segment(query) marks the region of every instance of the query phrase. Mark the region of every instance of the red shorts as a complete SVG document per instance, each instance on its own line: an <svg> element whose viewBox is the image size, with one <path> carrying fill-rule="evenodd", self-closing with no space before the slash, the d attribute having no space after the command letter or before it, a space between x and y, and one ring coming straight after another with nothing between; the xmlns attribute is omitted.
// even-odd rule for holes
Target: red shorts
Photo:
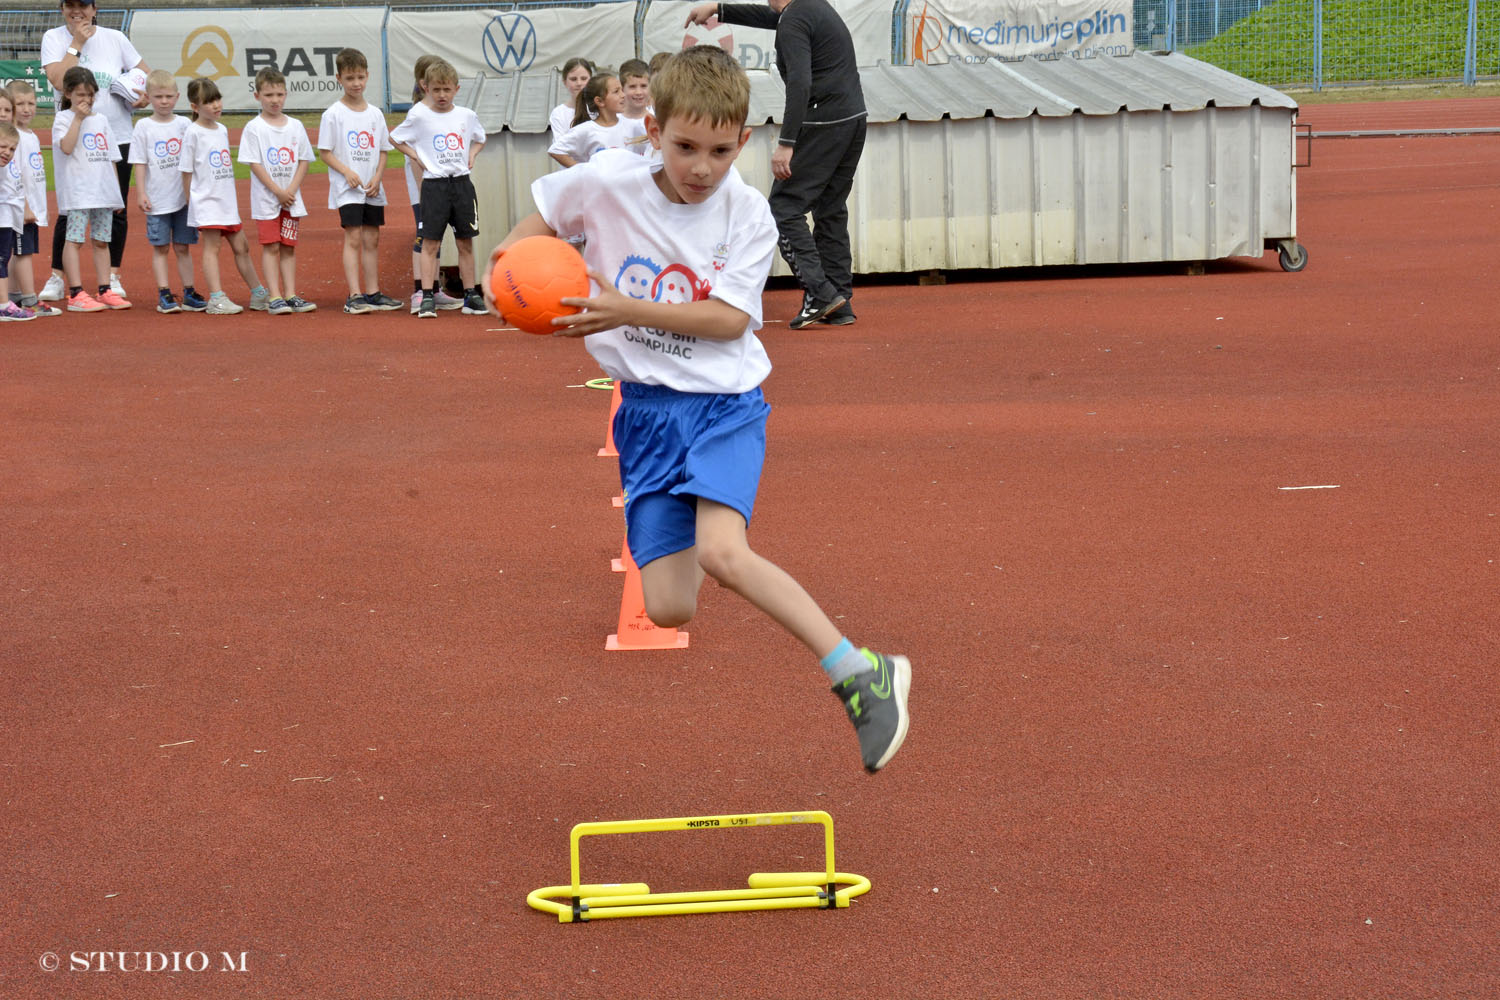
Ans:
<svg viewBox="0 0 1500 1000"><path fill-rule="evenodd" d="M238 233L242 231L242 224L235 224L233 225L202 225L195 228L201 231L215 231L230 235Z"/></svg>
<svg viewBox="0 0 1500 1000"><path fill-rule="evenodd" d="M260 246L277 244L293 247L297 245L298 227L298 219L291 216L286 209L276 219L256 220L256 224Z"/></svg>

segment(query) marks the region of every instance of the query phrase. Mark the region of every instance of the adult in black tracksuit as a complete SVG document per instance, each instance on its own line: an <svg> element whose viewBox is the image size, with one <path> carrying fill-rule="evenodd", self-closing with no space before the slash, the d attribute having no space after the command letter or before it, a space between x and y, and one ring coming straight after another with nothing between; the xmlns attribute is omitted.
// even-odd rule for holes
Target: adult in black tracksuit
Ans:
<svg viewBox="0 0 1500 1000"><path fill-rule="evenodd" d="M722 23L774 30L777 66L785 85L786 101L778 147L772 157L773 185L768 199L779 231L779 249L804 290L803 310L789 324L798 329L820 321L838 324L852 323L852 270L847 203L866 135L866 114L853 42L845 23L826 0L767 0L766 5L749 3L704 3L691 8L687 23L703 24L716 15ZM805 219L809 211L814 221L810 232Z"/></svg>

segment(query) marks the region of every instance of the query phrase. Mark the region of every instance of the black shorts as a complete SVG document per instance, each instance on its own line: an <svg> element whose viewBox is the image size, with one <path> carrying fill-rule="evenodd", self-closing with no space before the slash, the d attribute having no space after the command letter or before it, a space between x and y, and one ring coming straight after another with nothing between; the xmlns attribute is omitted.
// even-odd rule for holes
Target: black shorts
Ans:
<svg viewBox="0 0 1500 1000"><path fill-rule="evenodd" d="M451 225L456 239L470 240L477 236L477 197L470 176L442 177L424 178L421 185L420 205L423 214L419 233L423 240L441 240L447 228Z"/></svg>
<svg viewBox="0 0 1500 1000"><path fill-rule="evenodd" d="M341 228L345 229L360 227L381 227L385 223L384 206L358 202L339 206L338 211Z"/></svg>
<svg viewBox="0 0 1500 1000"><path fill-rule="evenodd" d="M15 234L14 249L14 255L25 256L36 254L39 249L39 231L37 222L26 222L21 230L12 230Z"/></svg>
<svg viewBox="0 0 1500 1000"><path fill-rule="evenodd" d="M17 231L4 227L0 232L0 278L9 278L9 265L17 240Z"/></svg>

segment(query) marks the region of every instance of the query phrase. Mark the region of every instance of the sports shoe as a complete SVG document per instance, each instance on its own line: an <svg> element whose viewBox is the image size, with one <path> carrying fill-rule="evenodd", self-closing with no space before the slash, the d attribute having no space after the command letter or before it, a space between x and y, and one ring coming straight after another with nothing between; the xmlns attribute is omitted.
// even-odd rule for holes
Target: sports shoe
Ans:
<svg viewBox="0 0 1500 1000"><path fill-rule="evenodd" d="M66 289L63 279L58 275L54 273L48 279L39 295L41 301L62 301L66 296Z"/></svg>
<svg viewBox="0 0 1500 1000"><path fill-rule="evenodd" d="M125 290L117 273L111 273L109 283L110 291L123 300L127 298Z"/></svg>
<svg viewBox="0 0 1500 1000"><path fill-rule="evenodd" d="M290 314L293 312L292 308L285 298L271 298L266 304L266 312L271 315L281 315Z"/></svg>
<svg viewBox="0 0 1500 1000"><path fill-rule="evenodd" d="M423 297L423 292L419 291L414 291L411 296L410 305L410 312L413 316L417 314Z"/></svg>
<svg viewBox="0 0 1500 1000"><path fill-rule="evenodd" d="M132 308L132 303L111 288L95 296L98 302L113 310L122 310Z"/></svg>
<svg viewBox="0 0 1500 1000"><path fill-rule="evenodd" d="M376 292L364 294L363 299L372 310L379 311L389 311L398 310L402 304L399 300L381 293Z"/></svg>
<svg viewBox="0 0 1500 1000"><path fill-rule="evenodd" d="M435 304L437 309L447 311L461 309L465 304L464 298L452 296L440 288L436 295Z"/></svg>
<svg viewBox="0 0 1500 1000"><path fill-rule="evenodd" d="M67 300L67 312L93 312L104 311L109 308L98 301L83 290L81 290Z"/></svg>
<svg viewBox="0 0 1500 1000"><path fill-rule="evenodd" d="M352 295L347 298L342 311L347 314L362 314L374 311L374 307L370 305L365 296L359 295ZM413 312L416 311L414 307Z"/></svg>
<svg viewBox="0 0 1500 1000"><path fill-rule="evenodd" d="M836 295L831 299L824 301L815 300L805 295L802 311L788 323L791 329L802 329L817 322L846 303L846 299L840 295Z"/></svg>
<svg viewBox="0 0 1500 1000"><path fill-rule="evenodd" d="M228 299L227 295L221 292L210 296L205 311L208 315L232 315L242 313L245 308Z"/></svg>
<svg viewBox="0 0 1500 1000"><path fill-rule="evenodd" d="M181 307L183 311L198 312L206 311L208 302L191 287L186 287L181 298Z"/></svg>
<svg viewBox="0 0 1500 1000"><path fill-rule="evenodd" d="M158 293L158 302L156 308L157 313L168 314L179 312L181 308L175 296L170 290L160 289Z"/></svg>
<svg viewBox="0 0 1500 1000"><path fill-rule="evenodd" d="M849 325L856 322L856 316L847 301L844 305L827 313L824 317L816 322L828 325L836 326Z"/></svg>
<svg viewBox="0 0 1500 1000"><path fill-rule="evenodd" d="M314 311L318 308L316 304L297 295L292 295L285 300L294 313L306 313Z"/></svg>
<svg viewBox="0 0 1500 1000"><path fill-rule="evenodd" d="M35 313L31 310L20 306L7 300L0 308L0 321L29 321L37 318Z"/></svg>
<svg viewBox="0 0 1500 1000"><path fill-rule="evenodd" d="M37 318L47 318L61 315L61 310L45 302L38 301L36 305L23 307L31 309Z"/></svg>
<svg viewBox="0 0 1500 1000"><path fill-rule="evenodd" d="M430 293L424 293L422 297L417 315L418 319L427 318L436 318L436 306L435 297Z"/></svg>
<svg viewBox="0 0 1500 1000"><path fill-rule="evenodd" d="M270 299L269 292L263 288L258 291L252 291L248 307L254 311L268 311Z"/></svg>
<svg viewBox="0 0 1500 1000"><path fill-rule="evenodd" d="M907 701L911 680L910 660L903 656L888 656L861 649L862 654L871 662L873 669L859 672L833 686L832 691L840 697L858 736L864 765L873 774L887 764L901 746L906 736L909 722Z"/></svg>
<svg viewBox="0 0 1500 1000"><path fill-rule="evenodd" d="M483 297L477 292L469 291L462 302L462 312L466 315L486 315L489 311L486 306Z"/></svg>

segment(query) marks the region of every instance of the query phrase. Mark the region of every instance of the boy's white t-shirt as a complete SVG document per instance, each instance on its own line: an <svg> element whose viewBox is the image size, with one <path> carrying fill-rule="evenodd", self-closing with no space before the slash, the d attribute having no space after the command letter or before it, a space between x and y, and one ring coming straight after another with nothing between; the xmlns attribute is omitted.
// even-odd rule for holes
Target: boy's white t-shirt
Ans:
<svg viewBox="0 0 1500 1000"><path fill-rule="evenodd" d="M328 150L367 183L384 171L388 151L394 148L391 143L384 115L378 108L368 104L363 111L353 111L341 99L325 110L320 121L317 147L321 150ZM351 186L340 172L329 170L329 208L335 209L346 204L365 204L383 206L388 204L383 183L373 196L367 196L362 188Z"/></svg>
<svg viewBox="0 0 1500 1000"><path fill-rule="evenodd" d="M238 158L241 163L262 165L276 184L284 188L290 184L301 162L311 162L315 154L303 124L297 119L288 117L282 126L272 126L259 115L243 127ZM251 219L266 220L279 218L284 207L267 186L252 174L250 186ZM293 203L287 210L292 217L299 218L307 214L300 187Z"/></svg>
<svg viewBox="0 0 1500 1000"><path fill-rule="evenodd" d="M116 145L128 142L132 131L132 108L112 90L113 80L142 63L142 57L124 32L99 26L82 48L77 64L93 72L98 88L94 107L108 119L111 136ZM65 24L46 31L41 38L39 60L43 66L62 62L73 43L72 29Z"/></svg>
<svg viewBox="0 0 1500 1000"><path fill-rule="evenodd" d="M188 225L195 227L241 225L241 219L234 175L234 161L230 151L229 132L223 124L216 122L211 129L197 123L191 123L184 135L179 167L179 172L193 175L188 196Z"/></svg>
<svg viewBox="0 0 1500 1000"><path fill-rule="evenodd" d="M70 109L56 113L52 130L52 143L57 176L57 197L60 211L103 209L119 209L124 207L114 163L120 159L119 149L111 137L109 121L102 113L92 113L86 117L80 127L72 155L63 153L60 143L75 119L77 113Z"/></svg>
<svg viewBox="0 0 1500 1000"><path fill-rule="evenodd" d="M10 161L0 171L0 228L10 229L19 232L24 224L25 201L24 184L24 173L20 164L19 146Z"/></svg>
<svg viewBox="0 0 1500 1000"><path fill-rule="evenodd" d="M469 157L472 146L484 144L487 135L472 109L457 107L440 113L419 102L411 108L405 120L390 133L390 140L408 145L417 153L422 167L423 178L467 176L470 172Z"/></svg>
<svg viewBox="0 0 1500 1000"><path fill-rule="evenodd" d="M555 139L565 134L571 129L573 120L576 113L576 106L570 102L565 102L554 108L549 117L549 127Z"/></svg>
<svg viewBox="0 0 1500 1000"><path fill-rule="evenodd" d="M777 230L765 196L744 183L733 167L707 201L691 205L672 203L657 186L654 166L641 156L613 149L575 167L546 175L533 182L532 192L539 214L562 239L586 237L583 255L590 268L608 276L623 295L665 302L688 302L714 297L748 314L745 334L732 341L709 340L648 328L622 327L585 337L586 348L608 375L620 380L667 386L685 392L741 393L760 385L771 369L769 358L754 331L762 326L761 297L776 247Z"/></svg>
<svg viewBox="0 0 1500 1000"><path fill-rule="evenodd" d="M562 135L555 137L549 149L548 153L569 156L578 163L588 162L592 156L603 150L623 148L642 155L651 144L646 139L644 119L630 119L620 116L614 126L602 126L595 120L580 123Z"/></svg>
<svg viewBox="0 0 1500 1000"><path fill-rule="evenodd" d="M20 137L16 157L22 172L23 187L26 203L39 227L49 226L47 192L47 177L45 163L41 150L39 137L29 129L16 127Z"/></svg>
<svg viewBox="0 0 1500 1000"><path fill-rule="evenodd" d="M144 191L152 206L151 215L169 215L184 207L187 201L179 168L184 136L190 125L189 119L175 114L170 121L162 122L150 117L139 120L135 125L130 144L129 162L146 166Z"/></svg>

